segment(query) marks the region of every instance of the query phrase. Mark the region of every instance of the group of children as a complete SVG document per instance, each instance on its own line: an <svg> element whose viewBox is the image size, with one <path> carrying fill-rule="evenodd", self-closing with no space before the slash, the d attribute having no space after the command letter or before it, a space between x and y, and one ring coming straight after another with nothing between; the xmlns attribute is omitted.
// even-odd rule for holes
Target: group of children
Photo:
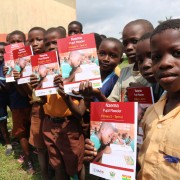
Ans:
<svg viewBox="0 0 180 180"><path fill-rule="evenodd" d="M144 142L138 154L139 159L140 169L137 175L137 179L179 179L180 148L177 140L180 135L178 129L180 125L177 120L180 119L180 53L180 19L174 19L166 21L159 25L155 29L149 21L143 19L139 19L130 22L124 27L122 35L122 42L115 38L108 38L95 33L95 37L102 81L102 88L98 89L92 89L92 83L88 81L80 83L79 92L72 91L76 95L81 94L83 98L71 96L64 93L63 83L68 79L63 79L61 75L54 77L54 83L58 88L58 93L56 94L39 97L35 96L34 89L41 83L37 76L31 74L30 83L19 85L15 82L11 83L5 83L5 76L8 70L4 65L4 45L22 42L32 46L34 54L57 50L57 39L66 37L65 29L61 26L46 30L40 27L34 27L28 33L28 41L23 32L17 30L8 34L6 43L0 42L0 128L6 143L6 155L11 154L12 148L7 129L7 105L9 106L12 113L13 126L12 135L18 139L21 145L28 173L33 174L34 169L30 154L29 143L37 149L39 163L43 179L51 179L48 169L50 165L54 170L56 179L66 180L71 178L86 179L93 179L94 177L88 176L85 166L97 156L97 150L89 138L90 102L95 101L100 101L107 102L111 101L118 102L123 102L127 101L127 95L126 91L128 87L152 86L154 97L156 103L146 110L143 121ZM68 36L83 33L83 28L81 22L74 21L68 24ZM118 66L122 61L122 54L125 53L128 59L129 65L121 69L120 76L117 72ZM13 73L17 81L20 77L20 73L14 70ZM96 139L100 144L104 142L95 136Z"/></svg>

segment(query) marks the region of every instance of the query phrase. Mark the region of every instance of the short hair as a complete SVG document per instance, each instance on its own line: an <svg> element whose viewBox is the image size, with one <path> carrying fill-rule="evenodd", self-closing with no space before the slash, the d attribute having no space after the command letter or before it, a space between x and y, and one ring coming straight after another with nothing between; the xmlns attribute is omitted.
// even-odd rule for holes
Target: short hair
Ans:
<svg viewBox="0 0 180 180"><path fill-rule="evenodd" d="M146 39L150 39L152 33L148 32L150 33L145 33L138 41L138 42L146 40Z"/></svg>
<svg viewBox="0 0 180 180"><path fill-rule="evenodd" d="M45 33L45 35L46 35L52 32L57 32L60 36L65 37L67 36L64 36L64 32L63 34L62 32L59 28L55 27L50 27L52 28L47 29Z"/></svg>
<svg viewBox="0 0 180 180"><path fill-rule="evenodd" d="M104 39L103 38L102 42L106 41L110 41L114 42L118 44L123 55L124 47L121 41L113 37L109 37Z"/></svg>
<svg viewBox="0 0 180 180"><path fill-rule="evenodd" d="M24 33L22 31L16 30L14 31L9 34L7 35L9 35L8 40L9 42L10 37L14 35L18 35L22 36L24 43L26 41L26 37Z"/></svg>
<svg viewBox="0 0 180 180"><path fill-rule="evenodd" d="M127 26L131 25L135 25L138 24L142 26L143 26L143 27L147 32L151 32L155 29L154 28L151 22L147 20L143 19L139 19L132 21L125 25L124 30Z"/></svg>
<svg viewBox="0 0 180 180"><path fill-rule="evenodd" d="M98 50L100 45L102 41L102 37L97 33L94 33L95 41L97 50Z"/></svg>
<svg viewBox="0 0 180 180"><path fill-rule="evenodd" d="M180 28L180 19L169 19L171 20L167 20L158 25L153 32L151 36L151 39L153 35L154 37L154 35L162 32L169 29L179 30Z"/></svg>
<svg viewBox="0 0 180 180"><path fill-rule="evenodd" d="M0 45L5 46L8 44L4 42L0 42Z"/></svg>
<svg viewBox="0 0 180 180"><path fill-rule="evenodd" d="M103 39L107 38L107 36L103 34L100 35L102 38Z"/></svg>
<svg viewBox="0 0 180 180"><path fill-rule="evenodd" d="M56 28L60 29L61 33L63 36L64 37L66 37L66 30L63 26L59 26Z"/></svg>
<svg viewBox="0 0 180 180"><path fill-rule="evenodd" d="M30 29L28 33L28 37L29 35L29 33L33 31L38 30L43 32L44 35L46 31L44 28L40 27L34 27Z"/></svg>
<svg viewBox="0 0 180 180"><path fill-rule="evenodd" d="M68 24L68 29L70 25L75 24L79 26L82 33L83 29L83 27L81 23L78 21L73 21Z"/></svg>

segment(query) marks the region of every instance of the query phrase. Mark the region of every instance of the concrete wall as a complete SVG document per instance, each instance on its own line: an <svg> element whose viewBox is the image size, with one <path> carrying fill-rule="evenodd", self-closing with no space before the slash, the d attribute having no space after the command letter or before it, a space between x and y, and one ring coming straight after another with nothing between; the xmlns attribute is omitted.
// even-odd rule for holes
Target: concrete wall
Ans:
<svg viewBox="0 0 180 180"><path fill-rule="evenodd" d="M14 30L20 30L24 32L25 33L27 33L29 29L35 26L40 26L45 28L46 29L50 27L64 26L66 29L69 22L76 19L76 0L1 0L1 5L0 16L1 20L0 27L0 41L4 40L4 34L10 33Z"/></svg>

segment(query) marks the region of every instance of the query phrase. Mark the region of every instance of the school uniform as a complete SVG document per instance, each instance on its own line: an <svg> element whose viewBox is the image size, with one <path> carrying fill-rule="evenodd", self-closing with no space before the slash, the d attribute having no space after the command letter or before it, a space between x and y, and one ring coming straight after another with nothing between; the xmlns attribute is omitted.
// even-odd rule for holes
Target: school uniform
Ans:
<svg viewBox="0 0 180 180"><path fill-rule="evenodd" d="M172 180L180 179L180 146L179 142L180 136L180 122L179 124L180 116L180 105L165 115L163 115L164 108L166 104L167 98L167 93L161 97L159 101L147 109L147 110L142 121L144 136L144 141L140 150L139 155L139 161L141 169L138 175L138 180L145 180L149 179L154 180L160 179L167 180L174 179Z"/></svg>
<svg viewBox="0 0 180 180"><path fill-rule="evenodd" d="M72 176L78 173L82 168L83 163L84 147L84 138L80 121L74 117L64 101L60 95L56 94L53 95L51 95L47 96L47 102L44 106L44 111L46 115L46 116L43 123L43 132L45 143L47 147L49 156L50 163L54 169L59 169L65 166L66 172L69 176ZM73 101L78 104L77 100Z"/></svg>
<svg viewBox="0 0 180 180"><path fill-rule="evenodd" d="M119 78L114 87L109 97L108 98L109 101L114 102L122 102L127 101L126 92L126 88L129 87L129 83L133 82L134 83L139 83L143 85L141 86L150 86L150 82L149 84L142 76L139 71L135 71L133 70L134 64L130 64L130 65L126 67L121 69L121 72Z"/></svg>

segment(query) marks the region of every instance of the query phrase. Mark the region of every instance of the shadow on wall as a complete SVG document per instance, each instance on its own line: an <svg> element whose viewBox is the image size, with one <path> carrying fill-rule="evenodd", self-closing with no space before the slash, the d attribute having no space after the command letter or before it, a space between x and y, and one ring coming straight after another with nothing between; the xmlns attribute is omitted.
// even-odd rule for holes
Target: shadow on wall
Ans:
<svg viewBox="0 0 180 180"><path fill-rule="evenodd" d="M73 8L76 7L76 0L54 0L54 1L64 4Z"/></svg>

